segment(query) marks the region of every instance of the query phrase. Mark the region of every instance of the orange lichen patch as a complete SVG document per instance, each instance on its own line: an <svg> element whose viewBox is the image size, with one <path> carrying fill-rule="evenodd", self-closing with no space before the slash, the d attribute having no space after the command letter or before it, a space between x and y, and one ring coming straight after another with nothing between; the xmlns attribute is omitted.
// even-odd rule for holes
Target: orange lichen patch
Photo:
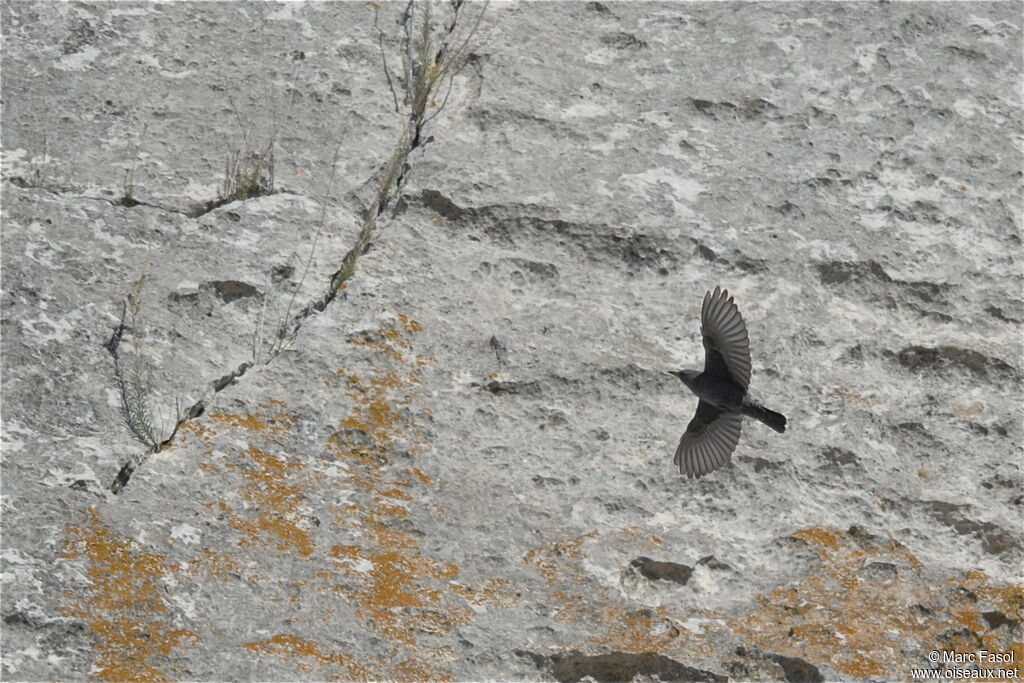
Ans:
<svg viewBox="0 0 1024 683"><path fill-rule="evenodd" d="M396 505L387 503L381 503L376 506L373 514L377 515L381 515L397 519L408 517L409 513L408 509L400 505Z"/></svg>
<svg viewBox="0 0 1024 683"><path fill-rule="evenodd" d="M256 432L265 431L269 428L266 422L262 421L255 415L247 415L243 417L239 415L220 412L209 413L209 418L218 422L229 426L241 428Z"/></svg>
<svg viewBox="0 0 1024 683"><path fill-rule="evenodd" d="M584 626L590 633L584 642L572 644L572 649L590 653L625 652L658 652L682 661L703 656L718 643L738 640L763 651L798 657L816 665L827 665L847 676L880 677L926 665L930 650L966 652L1016 652L1014 661L1024 661L1024 645L1011 641L1007 620L1019 619L1024 607L1024 593L1019 585L993 585L982 572L970 571L963 577L940 581L926 575L922 564L906 547L893 540L876 538L856 526L848 531L815 527L795 531L790 538L808 545L821 560L814 570L792 585L781 586L758 598L756 607L745 616L733 617L705 610L678 611L663 606L638 604L637 597L624 604L601 583L594 581L584 566L590 534L533 549L523 559L536 566L551 586L547 602L555 608L555 618ZM601 548L608 553L617 538L626 539L641 529L602 533ZM982 615L982 610L1000 612L1005 618ZM694 619L700 626L695 630L683 625ZM460 588L459 592L471 601L472 593Z"/></svg>
<svg viewBox="0 0 1024 683"><path fill-rule="evenodd" d="M836 530L820 528L808 528L795 531L792 536L810 545L815 545L823 546L830 549L835 549L838 545L839 536Z"/></svg>
<svg viewBox="0 0 1024 683"><path fill-rule="evenodd" d="M243 546L272 543L282 552L294 552L302 556L308 556L313 553L314 545L309 533L304 527L305 521L302 512L305 502L301 483L293 480L296 474L302 471L303 467L300 463L276 457L256 447L250 447L243 453L250 459L248 463L229 463L230 467L239 469L244 480L242 495L245 500L253 504L253 515L246 517L235 513L225 504L229 524L245 534L239 544Z"/></svg>
<svg viewBox="0 0 1024 683"><path fill-rule="evenodd" d="M428 486L434 485L433 480L419 469L414 467L410 467L403 470L404 473L412 475L418 478L423 485Z"/></svg>
<svg viewBox="0 0 1024 683"><path fill-rule="evenodd" d="M403 531L392 528L371 518L371 528L374 545L384 550L368 554L360 548L360 556L374 565L370 573L371 578L365 596L369 598L369 603L379 607L402 605L413 606L425 606L420 600L423 596L435 600L440 592L427 586L431 583L425 579L450 579L457 575L458 567L451 563L439 562L415 552L418 544L412 536Z"/></svg>
<svg viewBox="0 0 1024 683"><path fill-rule="evenodd" d="M449 563L442 563L417 553L405 553L395 550L372 554L368 559L374 566L370 573L373 579L367 588L366 595L370 604L376 608L387 608L403 606L425 607L428 602L437 602L440 596L440 590L425 587L423 579L429 577L440 579L449 578L457 574L457 568Z"/></svg>
<svg viewBox="0 0 1024 683"><path fill-rule="evenodd" d="M617 606L603 607L597 615L600 623L607 624L605 632L591 638L592 642L605 649L634 653L653 652L661 652L670 646L682 634L663 607L630 610Z"/></svg>
<svg viewBox="0 0 1024 683"><path fill-rule="evenodd" d="M396 469L388 464L399 456L417 455L425 443L413 424L413 403L418 387L417 369L422 357L412 357L410 335L423 330L420 324L400 314L396 323L381 328L377 333L350 338L349 342L372 351L376 369L366 377L341 369L336 374L344 378L352 408L328 440L325 448L345 463L347 482L357 493L359 501L329 506L337 527L351 530L358 543L332 546L330 552L346 582L333 584L332 590L356 606L356 614L362 624L392 645L390 660L399 662L377 677L402 680L447 679L447 674L437 668L444 649L424 658L420 636L442 637L470 619L472 612L450 584L459 567L421 554L417 539L397 523L410 517L415 498L411 491L433 483L417 468Z"/></svg>
<svg viewBox="0 0 1024 683"><path fill-rule="evenodd" d="M968 604L961 603L959 604L950 606L949 612L952 617L953 622L963 626L973 633L983 633L986 629L981 616L977 609Z"/></svg>
<svg viewBox="0 0 1024 683"><path fill-rule="evenodd" d="M332 454L335 458L366 464L372 464L381 460L374 453L374 449L366 444L359 438L345 431L339 431L333 433L329 436L325 445L325 450ZM350 469L350 478L356 478L358 474L353 474L354 470Z"/></svg>
<svg viewBox="0 0 1024 683"><path fill-rule="evenodd" d="M449 581L449 588L469 602L478 605L491 605L504 608L512 608L518 599L518 595L514 588L511 580L505 578L495 577L486 580L482 587L478 590L454 581Z"/></svg>
<svg viewBox="0 0 1024 683"><path fill-rule="evenodd" d="M814 528L798 530L792 536L804 542L820 556L821 566L792 586L780 587L758 598L758 606L749 615L729 620L730 629L762 649L828 665L849 676L883 676L906 668L923 666L923 656L930 650L974 651L984 642L992 650L1011 648L1006 629L989 630L980 612L982 601L1007 614L1018 614L1024 601L1020 586L992 586L983 573L970 571L964 578L936 581L922 574L922 564L906 547L895 541L875 539L856 527L848 531ZM907 655L892 644L901 642L919 642L921 650L916 657ZM950 635L950 624L966 628ZM864 571L874 563L880 568L878 572Z"/></svg>
<svg viewBox="0 0 1024 683"><path fill-rule="evenodd" d="M84 620L95 634L96 672L101 679L114 681L169 680L173 678L160 668L159 661L169 656L177 648L200 640L193 631L174 627L174 616L169 614L163 598L162 575L173 575L179 570L178 566L167 562L164 555L144 551L133 541L117 534L104 525L94 508L89 508L89 520L83 526L70 526L63 558L84 559L89 585L79 593L72 591L65 593L69 603L63 613Z"/></svg>
<svg viewBox="0 0 1024 683"><path fill-rule="evenodd" d="M411 425L404 409L411 401L410 389L418 380L415 373L390 370L379 373L368 380L353 374L345 374L349 390L346 395L353 401L353 410L341 423L342 431L336 432L328 442L328 447L342 457L366 460L386 461L397 449L400 441L407 445L406 452L415 454L426 444L420 432Z"/></svg>
<svg viewBox="0 0 1024 683"><path fill-rule="evenodd" d="M396 322L381 327L376 334L365 336L351 336L346 340L351 344L368 348L379 352L389 359L400 361L406 360L401 350L411 348L411 341L406 338L406 335L420 333L424 329L420 323L403 314L399 314ZM418 356L416 362L424 360Z"/></svg>
<svg viewBox="0 0 1024 683"><path fill-rule="evenodd" d="M573 565L578 565L582 546L585 541L597 536L597 531L592 531L570 540L562 542L551 542L528 552L523 558L524 563L536 565L542 575L550 582L554 582L558 576L560 567L566 560L571 560ZM582 580L577 571L570 574L574 580Z"/></svg>
<svg viewBox="0 0 1024 683"><path fill-rule="evenodd" d="M412 333L418 333L423 331L423 327L422 324L406 315L407 314L398 314L399 321L403 328L405 330Z"/></svg>
<svg viewBox="0 0 1024 683"><path fill-rule="evenodd" d="M264 640L245 643L244 647L249 650L261 654L290 658L298 657L306 660L299 663L299 669L308 672L316 666L321 668L333 665L344 671L344 678L350 680L367 680L373 678L352 654L337 652L323 652L316 642L303 639L295 634L278 634Z"/></svg>
<svg viewBox="0 0 1024 683"><path fill-rule="evenodd" d="M185 422L181 423L180 427L183 437L186 436L200 440L203 445L203 453L210 456L213 452L213 440L215 435L213 431L198 420L190 420ZM217 469L206 463L200 463L200 467L204 469Z"/></svg>
<svg viewBox="0 0 1024 683"><path fill-rule="evenodd" d="M375 534L378 540L378 550L367 550L358 546L335 546L331 551L333 556L343 561L342 570L358 582L356 586L338 586L338 591L359 605L355 613L367 626L392 642L416 646L418 633L443 635L451 631L456 625L469 622L470 610L453 600L454 592L449 590L445 581L458 575L457 565L435 560L417 552L414 538L395 538L403 532L390 531L383 534L379 528Z"/></svg>
<svg viewBox="0 0 1024 683"><path fill-rule="evenodd" d="M638 526L631 526L619 530L619 536L632 542L639 542L649 550L656 550L662 546L663 542L662 538Z"/></svg>
<svg viewBox="0 0 1024 683"><path fill-rule="evenodd" d="M353 404L352 412L340 423L341 430L332 435L328 442L328 448L339 456L356 460L386 462L401 444L406 446L405 451L415 455L425 443L408 415L408 410L419 381L416 368L422 358L417 356L417 363L411 367L397 348L411 349L411 341L405 336L423 330L420 324L404 315L399 315L397 323L383 326L374 336L378 341L372 343L350 337L350 343L371 348L380 353L391 367L380 368L368 379L339 368L337 374L345 378L349 389L346 394Z"/></svg>
<svg viewBox="0 0 1024 683"><path fill-rule="evenodd" d="M373 544L379 547L390 548L414 549L418 547L418 543L415 538L402 529L392 527L376 518L372 513L364 519L364 523L369 525L371 530L370 538Z"/></svg>
<svg viewBox="0 0 1024 683"><path fill-rule="evenodd" d="M443 672L438 672L433 662L440 660L447 662L455 659L447 648L435 648L427 651L427 657L412 656L401 660L395 668L394 676L395 680L415 682L424 681L453 681L455 677Z"/></svg>
<svg viewBox="0 0 1024 683"><path fill-rule="evenodd" d="M380 492L380 495L405 501L410 501L414 498L399 488L395 487L395 488L388 489Z"/></svg>
<svg viewBox="0 0 1024 683"><path fill-rule="evenodd" d="M222 578L230 574L241 576L242 572L235 561L228 555L211 550L207 548L203 548L200 552L200 561L196 564L205 569L208 574L217 578Z"/></svg>
<svg viewBox="0 0 1024 683"><path fill-rule="evenodd" d="M271 413L259 411L244 416L236 414L221 412L208 413L208 418L214 422L224 426L238 428L273 438L279 438L285 435L296 424L296 420L281 410ZM282 407L284 404L280 402L270 401L259 405L269 409Z"/></svg>
<svg viewBox="0 0 1024 683"><path fill-rule="evenodd" d="M340 423L343 428L365 433L373 443L372 455L379 458L390 449L396 437L404 431L400 411L391 397L392 390L400 390L405 382L415 382L415 376L406 372L401 378L397 371L389 371L366 380L354 374L345 375L350 389L347 395L355 402L355 410ZM363 453L366 445L356 444L357 452Z"/></svg>
<svg viewBox="0 0 1024 683"><path fill-rule="evenodd" d="M330 550L330 555L336 558L343 559L358 559L360 550L358 545L334 545Z"/></svg>
<svg viewBox="0 0 1024 683"><path fill-rule="evenodd" d="M180 430L202 440L207 443L212 442L213 431L198 420L190 420L180 424Z"/></svg>
<svg viewBox="0 0 1024 683"><path fill-rule="evenodd" d="M955 585L969 590L982 600L988 602L1006 614L1015 618L1024 618L1024 591L1020 585L1012 584L993 586L984 572L976 569L967 571L963 579L950 581Z"/></svg>
<svg viewBox="0 0 1024 683"><path fill-rule="evenodd" d="M494 577L486 580L477 594L477 598L474 602L505 608L510 608L514 606L518 600L519 594L515 589L514 585L510 579L499 577Z"/></svg>
<svg viewBox="0 0 1024 683"><path fill-rule="evenodd" d="M962 579L947 579L946 584L962 600L950 604L949 609L954 621L976 634L982 634L982 638L990 651L1006 651L1014 646L1021 647L1021 643L1008 643L997 637L1002 632L997 629L989 630L978 603L984 603L1009 618L1019 620L1024 619L1024 587L1014 584L993 586L985 573L979 570L969 570ZM1017 658L1014 662L1024 662L1024 658ZM971 595L975 599L966 599Z"/></svg>
<svg viewBox="0 0 1024 683"><path fill-rule="evenodd" d="M705 635L693 633L680 625L681 619L662 606L638 606L636 602L615 604L615 599L604 586L588 586L584 592L576 591L554 590L549 594L549 603L555 607L555 616L558 620L579 624L592 630L586 641L574 645L572 649L594 654L613 652L646 653L655 652L683 660L704 655L712 646ZM687 617L696 616L692 611Z"/></svg>
<svg viewBox="0 0 1024 683"><path fill-rule="evenodd" d="M257 405L261 407L272 408L270 407L283 408L287 407L286 401L275 399L268 399L267 401L259 402Z"/></svg>
<svg viewBox="0 0 1024 683"><path fill-rule="evenodd" d="M555 616L558 620L577 624L591 632L586 640L572 645L570 649L596 655L614 652L645 653L655 652L683 661L704 657L723 642L734 638L721 623L720 615L702 610L686 612L683 617L662 606L645 606L633 601L623 602L618 600L617 593L609 590L604 586L591 584L579 590L554 590L549 593L549 604L555 607ZM702 625L696 632L683 626L683 621L697 617Z"/></svg>
<svg viewBox="0 0 1024 683"><path fill-rule="evenodd" d="M1008 651L1012 653L1013 656L1012 661L1016 663L1024 662L1024 642L1013 642ZM997 650L988 650L992 652Z"/></svg>
<svg viewBox="0 0 1024 683"><path fill-rule="evenodd" d="M555 607L555 618L562 621L594 623L599 609L591 596L580 593L560 590L550 592L550 601Z"/></svg>

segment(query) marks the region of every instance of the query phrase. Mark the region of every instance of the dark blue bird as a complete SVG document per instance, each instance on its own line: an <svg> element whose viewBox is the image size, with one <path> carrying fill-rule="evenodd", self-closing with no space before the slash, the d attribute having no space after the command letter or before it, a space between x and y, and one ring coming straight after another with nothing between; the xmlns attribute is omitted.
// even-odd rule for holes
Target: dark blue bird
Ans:
<svg viewBox="0 0 1024 683"><path fill-rule="evenodd" d="M699 399L696 413L682 436L675 455L675 465L690 478L698 478L721 467L727 462L738 443L743 415L753 417L778 432L785 432L787 421L785 416L767 408L753 399L747 392L751 373L751 361L748 334L744 322L732 297L718 286L705 295L701 313L703 345L705 350L704 371L688 370L672 371Z"/></svg>

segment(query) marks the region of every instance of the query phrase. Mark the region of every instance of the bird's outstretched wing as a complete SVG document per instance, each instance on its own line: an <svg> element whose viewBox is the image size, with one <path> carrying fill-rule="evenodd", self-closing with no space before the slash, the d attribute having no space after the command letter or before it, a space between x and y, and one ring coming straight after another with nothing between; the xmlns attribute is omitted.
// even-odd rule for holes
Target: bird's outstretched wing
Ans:
<svg viewBox="0 0 1024 683"><path fill-rule="evenodd" d="M681 473L686 473L689 478L698 478L711 472L724 465L737 445L740 435L742 419L742 414L725 412L707 402L700 400L695 415L682 436L676 452L674 461Z"/></svg>
<svg viewBox="0 0 1024 683"><path fill-rule="evenodd" d="M706 354L704 372L716 375L727 374L746 391L749 384L751 369L751 359L747 329L735 303L726 290L722 290L717 285L714 292L707 292L703 302L701 318L703 343Z"/></svg>

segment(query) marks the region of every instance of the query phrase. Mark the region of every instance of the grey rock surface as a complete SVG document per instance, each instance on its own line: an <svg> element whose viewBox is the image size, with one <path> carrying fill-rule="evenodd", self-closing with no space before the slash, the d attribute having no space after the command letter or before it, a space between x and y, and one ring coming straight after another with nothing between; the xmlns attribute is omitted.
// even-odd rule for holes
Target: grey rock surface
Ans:
<svg viewBox="0 0 1024 683"><path fill-rule="evenodd" d="M1007 652L1024 663L1024 474L1022 470L1021 13L1016 3L495 3L433 9L434 48L449 34L463 68L439 82L423 118L410 120L403 97L403 3L74 3L3 3L2 56L2 675L5 680L384 680L831 680L908 678L934 651ZM700 365L700 300L718 283L737 297L754 349L751 387L791 420L784 436L748 420L731 465L698 481L679 476L671 457L696 401L667 371ZM225 199L231 160L265 162L273 139L273 192ZM142 446L123 417L124 387L142 389L154 443ZM140 463L119 495L110 486L128 460ZM108 348L125 312L119 371ZM331 287L344 259L359 257L353 275Z"/></svg>

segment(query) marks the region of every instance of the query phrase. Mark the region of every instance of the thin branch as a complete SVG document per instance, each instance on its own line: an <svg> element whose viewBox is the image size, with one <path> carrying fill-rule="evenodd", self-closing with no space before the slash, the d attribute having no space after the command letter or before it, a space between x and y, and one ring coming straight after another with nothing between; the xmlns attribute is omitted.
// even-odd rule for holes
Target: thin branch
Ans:
<svg viewBox="0 0 1024 683"><path fill-rule="evenodd" d="M249 147L247 129L242 119L240 112L236 106L232 96L228 95L229 104L233 113L234 113L243 137L243 149L247 151Z"/></svg>
<svg viewBox="0 0 1024 683"><path fill-rule="evenodd" d="M379 6L373 3L374 15L374 27L378 32L378 42L384 69L385 76L391 93L393 97L394 105L396 114L400 113L400 108L397 96L391 76L389 67L387 63L384 45L384 32L379 26L378 22L379 16Z"/></svg>
<svg viewBox="0 0 1024 683"><path fill-rule="evenodd" d="M477 16L473 26L466 35L466 37L462 42L450 55L447 60L449 64L455 64L461 59L463 54L468 47L472 38L476 33L489 4L491 0L484 0L480 12ZM454 28L454 23L448 33L452 35Z"/></svg>
<svg viewBox="0 0 1024 683"><path fill-rule="evenodd" d="M262 347L263 343L263 327L267 302L268 294L270 290L270 275L268 271L265 277L265 283L263 292L260 312L257 324L254 328L252 346L252 361L253 365L257 364L259 357L259 351Z"/></svg>
<svg viewBox="0 0 1024 683"><path fill-rule="evenodd" d="M406 104L411 104L414 79L414 69L412 29L414 14L414 0L409 0L407 5L400 20L404 30L405 35L404 44L406 54L403 63L405 74L405 100Z"/></svg>
<svg viewBox="0 0 1024 683"><path fill-rule="evenodd" d="M278 339L274 345L279 350L283 349L283 341L285 337L290 319L290 311L309 271L313 257L315 253L316 245L322 233L326 220L326 213L334 182L337 164L340 153L341 143L339 142L332 157L331 172L326 192L321 204L321 213L316 233L310 249L309 255L306 261L303 273L298 284L293 292L278 332ZM275 348L272 347L272 354Z"/></svg>
<svg viewBox="0 0 1024 683"><path fill-rule="evenodd" d="M427 124L439 115L444 108L452 91L453 83L455 73L454 71L448 74L448 87L442 101L433 113L422 121L420 125L421 129L427 125Z"/></svg>
<svg viewBox="0 0 1024 683"><path fill-rule="evenodd" d="M448 42L444 42L441 47L441 53L448 53L443 57L444 65L441 73L448 78L448 86L444 98L436 110L419 125L421 129L440 114L447 102L452 90L454 77L461 68L461 62L464 54L472 38L476 33L490 0L485 0L473 25L460 45L453 52L448 52ZM459 12L463 6L462 0L452 0L455 16L448 28L447 33L449 37L454 33Z"/></svg>

